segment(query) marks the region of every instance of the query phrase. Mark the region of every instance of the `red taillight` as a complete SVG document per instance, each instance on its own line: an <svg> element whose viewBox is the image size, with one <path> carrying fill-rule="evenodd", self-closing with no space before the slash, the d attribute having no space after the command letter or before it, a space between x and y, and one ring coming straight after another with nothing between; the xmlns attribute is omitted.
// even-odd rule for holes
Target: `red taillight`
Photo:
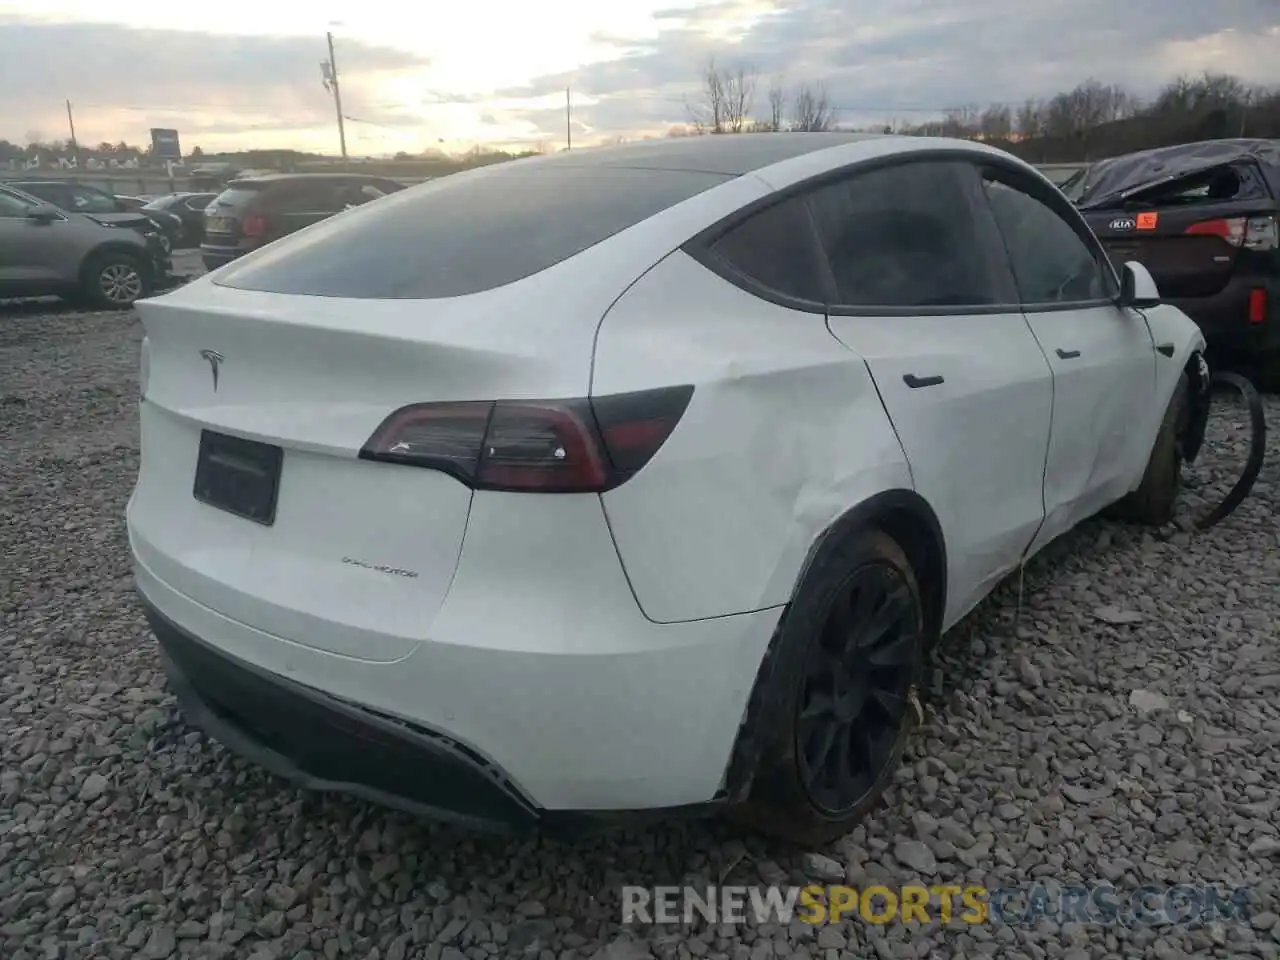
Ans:
<svg viewBox="0 0 1280 960"><path fill-rule="evenodd" d="M1193 224L1185 230L1185 234L1201 236L1216 236L1237 247L1242 245L1244 239L1246 222L1244 218L1218 218Z"/></svg>
<svg viewBox="0 0 1280 960"><path fill-rule="evenodd" d="M1279 244L1276 218L1268 216L1258 217L1217 218L1193 224L1185 230L1185 235L1217 236L1233 246L1259 250L1275 250Z"/></svg>
<svg viewBox="0 0 1280 960"><path fill-rule="evenodd" d="M264 236L266 232L266 221L264 216L260 214L250 214L243 219L242 226L242 234L246 237L255 239Z"/></svg>
<svg viewBox="0 0 1280 960"><path fill-rule="evenodd" d="M685 386L585 399L414 404L393 412L378 428L360 452L360 458L441 470L476 489L528 492L601 492L618 486L644 466L668 438L686 409L694 388Z"/></svg>
<svg viewBox="0 0 1280 960"><path fill-rule="evenodd" d="M1267 293L1265 289L1255 288L1250 291L1248 314L1250 324L1260 324L1265 322L1267 318Z"/></svg>

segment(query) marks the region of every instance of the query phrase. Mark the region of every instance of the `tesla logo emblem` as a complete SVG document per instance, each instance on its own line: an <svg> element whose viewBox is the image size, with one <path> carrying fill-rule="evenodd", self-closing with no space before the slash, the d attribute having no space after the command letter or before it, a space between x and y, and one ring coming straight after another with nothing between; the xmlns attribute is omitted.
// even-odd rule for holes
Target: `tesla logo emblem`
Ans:
<svg viewBox="0 0 1280 960"><path fill-rule="evenodd" d="M1136 223L1134 219L1130 218L1118 218L1112 220L1109 225L1110 229L1118 231L1126 231L1135 229Z"/></svg>
<svg viewBox="0 0 1280 960"><path fill-rule="evenodd" d="M200 351L200 356L208 362L211 369L214 391L216 392L218 388L220 364L226 359L216 351L208 349L204 349Z"/></svg>

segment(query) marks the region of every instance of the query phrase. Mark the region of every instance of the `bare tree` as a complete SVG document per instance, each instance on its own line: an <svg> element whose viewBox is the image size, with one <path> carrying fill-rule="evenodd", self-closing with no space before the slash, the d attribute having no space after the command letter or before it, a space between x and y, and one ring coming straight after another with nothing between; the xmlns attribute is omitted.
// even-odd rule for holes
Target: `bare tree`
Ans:
<svg viewBox="0 0 1280 960"><path fill-rule="evenodd" d="M726 97L727 110L725 117L729 132L738 133L743 131L747 126L753 106L756 82L755 72L740 66L724 75L723 86Z"/></svg>
<svg viewBox="0 0 1280 960"><path fill-rule="evenodd" d="M741 65L735 68L720 68L711 57L702 73L702 88L699 102L687 105L691 123L698 133L718 134L742 132L747 127L754 98L756 80L754 72Z"/></svg>
<svg viewBox="0 0 1280 960"><path fill-rule="evenodd" d="M771 132L782 131L787 101L786 92L779 77L774 77L770 83L768 94L769 117L764 127Z"/></svg>
<svg viewBox="0 0 1280 960"><path fill-rule="evenodd" d="M1013 128L1012 113L1007 105L993 104L982 113L979 122L979 130L984 140L1009 140Z"/></svg>
<svg viewBox="0 0 1280 960"><path fill-rule="evenodd" d="M1043 103L1034 99L1027 99L1017 111L1016 124L1017 132L1022 139L1030 139L1039 137L1043 134L1045 109Z"/></svg>
<svg viewBox="0 0 1280 960"><path fill-rule="evenodd" d="M793 99L793 109L790 129L799 132L820 132L829 131L834 126L834 112L824 85L813 87L807 85L800 88Z"/></svg>
<svg viewBox="0 0 1280 960"><path fill-rule="evenodd" d="M980 133L982 113L980 108L974 104L948 109L944 114L941 132L943 136L960 138L971 137Z"/></svg>

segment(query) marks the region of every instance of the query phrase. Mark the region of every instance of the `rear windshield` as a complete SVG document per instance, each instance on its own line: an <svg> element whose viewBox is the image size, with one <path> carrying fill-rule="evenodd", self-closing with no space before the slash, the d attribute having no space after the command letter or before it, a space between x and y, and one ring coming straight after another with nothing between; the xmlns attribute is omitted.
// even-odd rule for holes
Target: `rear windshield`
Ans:
<svg viewBox="0 0 1280 960"><path fill-rule="evenodd" d="M220 205L239 206L245 205L259 195L260 190L259 186L250 186L246 185L226 189L216 197L216 203Z"/></svg>
<svg viewBox="0 0 1280 960"><path fill-rule="evenodd" d="M264 292L346 298L431 299L469 295L511 283L550 267L627 228L733 177L722 174L632 169L617 167L572 167L517 160L447 177L401 191L337 219L323 222L274 249L267 247L249 262L229 267L220 285Z"/></svg>

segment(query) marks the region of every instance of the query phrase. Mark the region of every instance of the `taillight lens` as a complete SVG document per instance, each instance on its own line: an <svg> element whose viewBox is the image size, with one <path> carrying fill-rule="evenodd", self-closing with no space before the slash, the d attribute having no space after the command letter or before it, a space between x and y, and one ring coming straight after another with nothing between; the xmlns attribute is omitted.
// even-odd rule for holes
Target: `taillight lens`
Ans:
<svg viewBox="0 0 1280 960"><path fill-rule="evenodd" d="M1248 310L1248 319L1251 324L1261 324L1267 321L1267 309L1268 305L1267 290L1260 288L1255 288L1250 291Z"/></svg>
<svg viewBox="0 0 1280 960"><path fill-rule="evenodd" d="M360 458L428 468L448 473L473 488L522 492L601 492L619 486L649 462L677 426L693 394L692 385L584 399L478 402L417 403L395 411L377 429L361 451Z"/></svg>
<svg viewBox="0 0 1280 960"><path fill-rule="evenodd" d="M255 239L264 236L266 232L266 221L264 216L260 214L250 214L244 217L242 224L242 234L246 237Z"/></svg>
<svg viewBox="0 0 1280 960"><path fill-rule="evenodd" d="M1196 223L1186 229L1185 235L1217 236L1233 246L1259 250L1273 250L1280 246L1276 218L1269 216L1258 217L1217 218Z"/></svg>

